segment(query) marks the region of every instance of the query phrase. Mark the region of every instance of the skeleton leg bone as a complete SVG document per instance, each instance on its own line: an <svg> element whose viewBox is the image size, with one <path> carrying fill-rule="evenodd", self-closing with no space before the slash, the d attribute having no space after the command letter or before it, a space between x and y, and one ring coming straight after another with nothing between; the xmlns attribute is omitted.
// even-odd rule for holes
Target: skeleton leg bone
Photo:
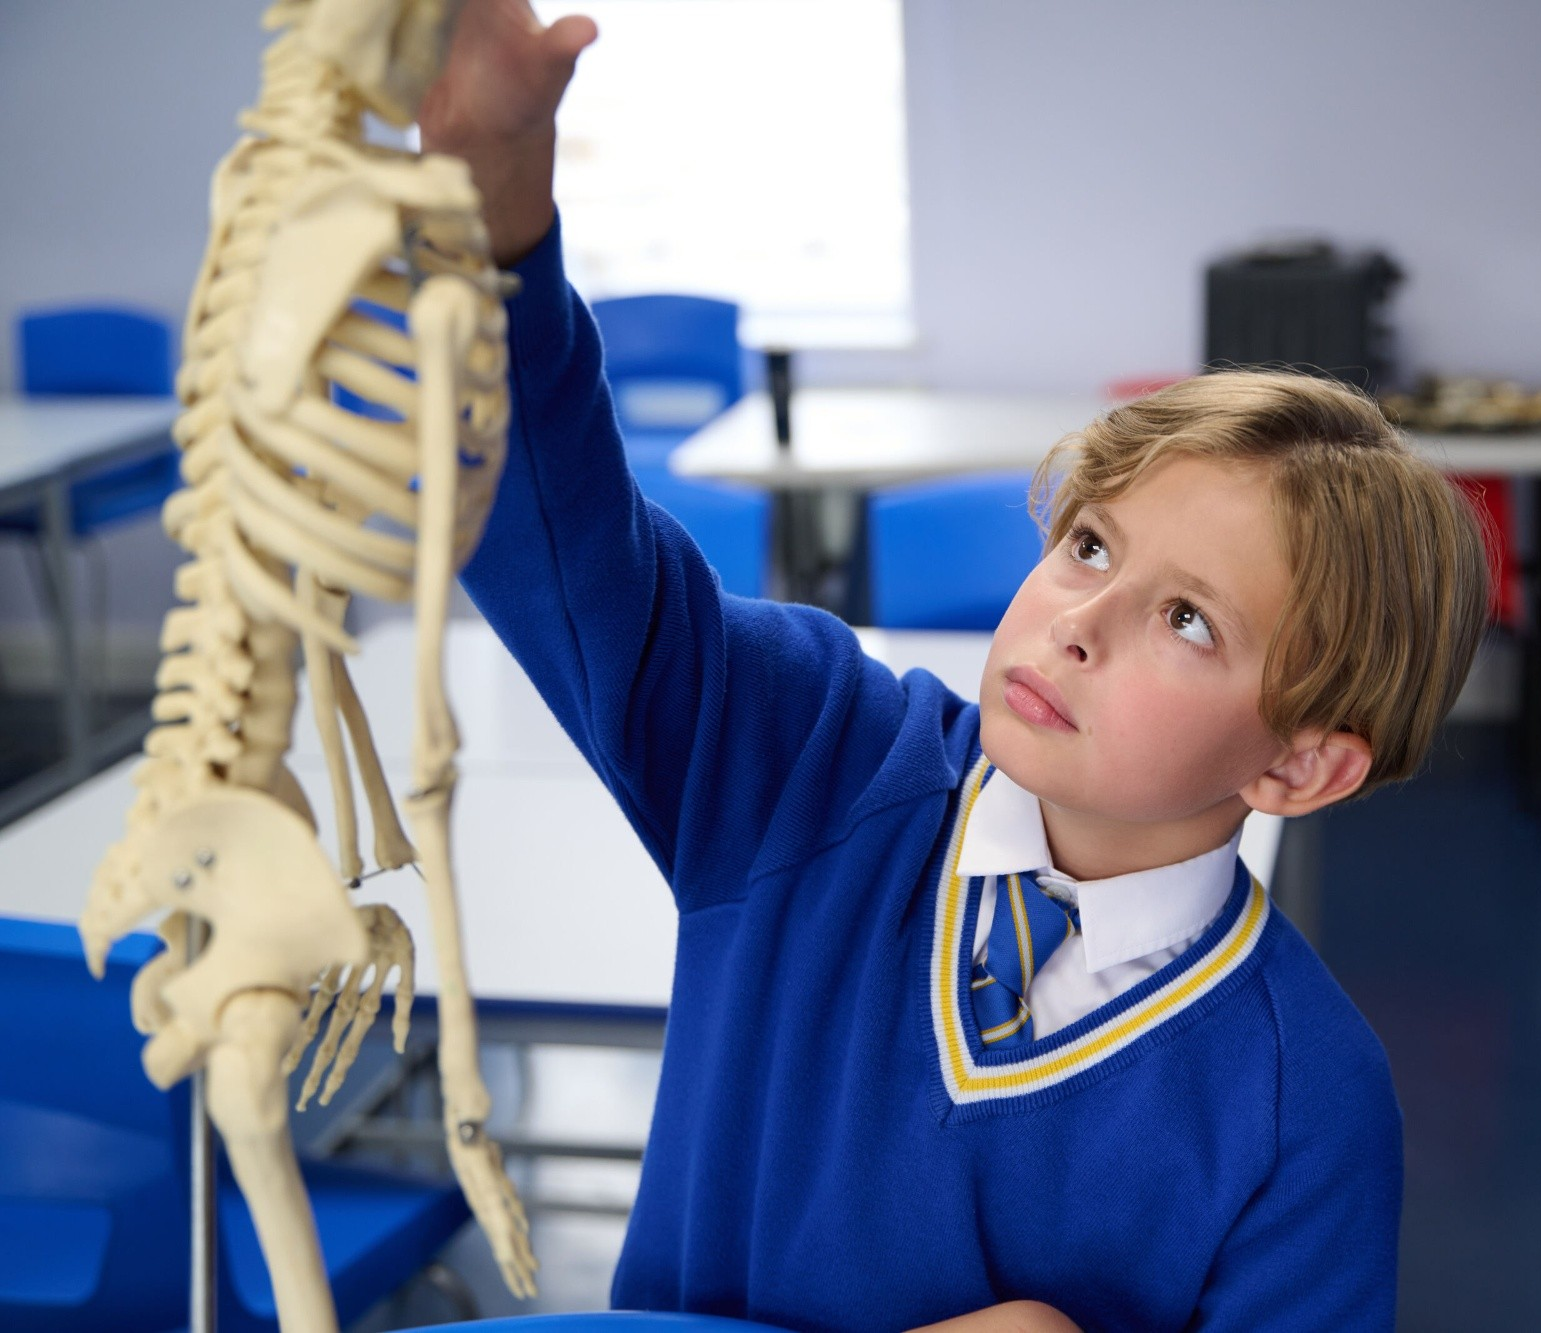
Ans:
<svg viewBox="0 0 1541 1333"><path fill-rule="evenodd" d="M219 1037L206 1063L209 1113L221 1134L236 1178L249 1206L273 1285L280 1326L287 1333L336 1333L337 1325L314 1222L290 1139L285 1081L279 1071L281 1057L292 1042L300 1023L296 997L282 991L241 991L228 1000L219 1018Z"/></svg>

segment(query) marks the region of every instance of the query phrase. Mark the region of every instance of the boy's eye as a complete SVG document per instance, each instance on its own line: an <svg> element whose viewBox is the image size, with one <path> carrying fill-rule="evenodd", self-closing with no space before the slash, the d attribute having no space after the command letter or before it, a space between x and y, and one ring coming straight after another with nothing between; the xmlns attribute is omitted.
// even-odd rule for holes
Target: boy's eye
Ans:
<svg viewBox="0 0 1541 1333"><path fill-rule="evenodd" d="M1110 555L1106 545L1097 534L1088 529L1082 528L1071 532L1069 539L1069 552L1073 560L1100 571L1106 571L1110 566Z"/></svg>
<svg viewBox="0 0 1541 1333"><path fill-rule="evenodd" d="M1173 604L1166 612L1167 623L1176 636L1198 647L1214 647L1214 638L1208 621L1198 609L1187 602L1180 601Z"/></svg>

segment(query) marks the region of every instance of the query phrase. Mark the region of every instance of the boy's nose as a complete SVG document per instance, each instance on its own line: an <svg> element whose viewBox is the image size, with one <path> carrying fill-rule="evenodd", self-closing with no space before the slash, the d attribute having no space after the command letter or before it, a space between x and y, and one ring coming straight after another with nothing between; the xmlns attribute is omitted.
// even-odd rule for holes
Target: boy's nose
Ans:
<svg viewBox="0 0 1541 1333"><path fill-rule="evenodd" d="M1078 611L1065 612L1055 617L1050 626L1051 638L1058 650L1080 663L1085 663L1090 660L1092 639L1091 627L1087 618Z"/></svg>
<svg viewBox="0 0 1541 1333"><path fill-rule="evenodd" d="M1081 665L1098 665L1106 661L1114 637L1121 635L1134 610L1139 594L1116 578L1100 585L1089 595L1067 600L1050 624L1051 640L1060 654Z"/></svg>

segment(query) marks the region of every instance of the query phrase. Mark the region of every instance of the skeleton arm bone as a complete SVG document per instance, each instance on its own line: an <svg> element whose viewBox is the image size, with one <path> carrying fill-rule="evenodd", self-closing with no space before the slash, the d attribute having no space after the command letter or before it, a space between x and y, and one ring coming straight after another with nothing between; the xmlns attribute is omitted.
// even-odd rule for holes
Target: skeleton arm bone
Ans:
<svg viewBox="0 0 1541 1333"><path fill-rule="evenodd" d="M524 1212L505 1174L499 1150L483 1128L491 1104L478 1067L475 1015L466 975L448 839L449 813L456 780L454 757L459 741L444 691L442 655L454 556L461 389L456 373L477 333L479 298L474 288L455 277L430 278L413 302L409 320L420 349L422 464L416 615L416 693L412 763L414 791L405 804L421 859L439 969L440 1063L446 1133L452 1163L510 1287L517 1294L533 1294L534 1261Z"/></svg>
<svg viewBox="0 0 1541 1333"><path fill-rule="evenodd" d="M374 832L374 849L377 866L382 869L394 869L416 860L416 853L401 825L372 736L367 719L343 658L334 655L332 659L336 692L343 717L351 739L370 808Z"/></svg>
<svg viewBox="0 0 1541 1333"><path fill-rule="evenodd" d="M339 870L344 881L356 886L363 874L363 865L359 854L357 819L351 775L343 745L336 698L332 651L313 634L302 634L302 647L306 671L311 687L314 718L320 738L332 789L337 827ZM296 594L314 610L340 622L343 599L328 594L321 586L314 571L301 567L296 574Z"/></svg>

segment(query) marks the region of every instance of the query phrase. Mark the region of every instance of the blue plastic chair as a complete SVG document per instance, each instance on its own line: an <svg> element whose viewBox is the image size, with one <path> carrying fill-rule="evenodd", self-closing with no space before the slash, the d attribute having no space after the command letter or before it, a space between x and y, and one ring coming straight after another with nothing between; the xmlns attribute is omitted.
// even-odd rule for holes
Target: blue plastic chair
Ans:
<svg viewBox="0 0 1541 1333"><path fill-rule="evenodd" d="M159 314L118 306L80 306L24 312L16 322L20 388L26 396L170 396L174 389L175 339L171 323ZM102 470L75 483L71 490L71 521L75 535L86 535L158 508L179 484L179 451L168 442L166 450L150 458ZM36 509L0 515L0 530L37 534L41 524Z"/></svg>
<svg viewBox="0 0 1541 1333"><path fill-rule="evenodd" d="M29 395L170 395L173 391L175 337L170 323L162 315L130 307L107 305L82 305L24 311L17 320L22 391Z"/></svg>
<svg viewBox="0 0 1541 1333"><path fill-rule="evenodd" d="M185 1081L164 1094L147 1082L139 1062L143 1040L129 1023L129 987L135 971L161 947L155 936L132 934L113 948L102 983L89 977L76 930L66 924L0 918L0 1008L16 1017L0 1067L0 1327L12 1333L156 1332L186 1324L189 1289L189 1090ZM427 1263L468 1219L469 1211L456 1185L331 1162L302 1163L340 1321L355 1319ZM222 1333L270 1333L278 1328L271 1290L246 1203L222 1163L218 1185L219 1316Z"/></svg>
<svg viewBox="0 0 1541 1333"><path fill-rule="evenodd" d="M139 1060L140 1039L129 1022L128 990L134 971L156 951L153 937L132 936L113 948L105 981L95 984L86 971L77 932L67 926L0 918L0 1005L13 1017L0 1070L0 1326L23 1333L43 1329L66 1333L112 1327L126 1333L161 1329L185 1315L188 1284L188 1096L159 1093L145 1078Z"/></svg>
<svg viewBox="0 0 1541 1333"><path fill-rule="evenodd" d="M596 300L591 307L603 341L606 376L614 392L618 418L629 445L639 433L648 444L662 445L673 435L675 443L734 403L743 395L742 350L737 334L739 306L728 301L690 295L658 294Z"/></svg>
<svg viewBox="0 0 1541 1333"><path fill-rule="evenodd" d="M670 512L691 535L721 578L725 590L745 596L764 596L770 563L771 503L766 494L734 486L679 478L670 473L666 460L673 449L702 425L743 397L742 349L737 336L738 306L731 302L697 296L660 294L598 300L591 305L604 345L605 368L629 458L643 495Z"/></svg>
<svg viewBox="0 0 1541 1333"><path fill-rule="evenodd" d="M993 630L1019 587L1042 555L1042 535L1027 506L1030 474L975 474L878 490L868 499L867 538L872 624L897 629Z"/></svg>
<svg viewBox="0 0 1541 1333"><path fill-rule="evenodd" d="M610 1311L508 1317L440 1325L401 1332L406 1333L747 1333L786 1333L775 1326L715 1316L673 1313Z"/></svg>

